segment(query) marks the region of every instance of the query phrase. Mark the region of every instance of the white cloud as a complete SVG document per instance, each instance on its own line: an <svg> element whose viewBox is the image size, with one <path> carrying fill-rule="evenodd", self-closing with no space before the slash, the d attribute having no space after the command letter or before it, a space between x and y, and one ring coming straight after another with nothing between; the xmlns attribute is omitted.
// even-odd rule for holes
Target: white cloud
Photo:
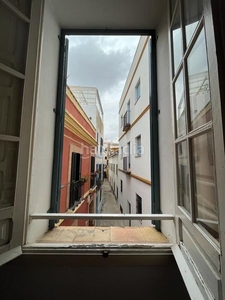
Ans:
<svg viewBox="0 0 225 300"><path fill-rule="evenodd" d="M74 36L69 38L69 53L68 76L68 85L88 86L97 87L99 91L104 112L105 138L110 140L114 140L118 138L118 123L119 119L118 114L118 105L134 54L138 43L139 37L110 36Z"/></svg>

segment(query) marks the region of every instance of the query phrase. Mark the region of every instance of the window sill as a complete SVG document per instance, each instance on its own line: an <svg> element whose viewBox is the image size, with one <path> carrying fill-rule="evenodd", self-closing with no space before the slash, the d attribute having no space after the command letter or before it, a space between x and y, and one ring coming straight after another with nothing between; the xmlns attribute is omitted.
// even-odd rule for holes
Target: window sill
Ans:
<svg viewBox="0 0 225 300"><path fill-rule="evenodd" d="M60 249L67 248L64 250L87 249L104 249L105 247L114 249L119 248L127 248L134 249L139 248L143 249L162 248L170 248L171 245L166 237L162 233L157 231L154 227L98 227L64 226L60 226L48 232L34 244L26 245L25 248L47 248Z"/></svg>

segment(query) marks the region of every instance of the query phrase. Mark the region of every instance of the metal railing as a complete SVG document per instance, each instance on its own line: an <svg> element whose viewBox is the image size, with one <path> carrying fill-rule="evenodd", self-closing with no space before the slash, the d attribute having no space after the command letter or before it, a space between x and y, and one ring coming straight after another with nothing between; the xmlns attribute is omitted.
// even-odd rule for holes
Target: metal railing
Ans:
<svg viewBox="0 0 225 300"><path fill-rule="evenodd" d="M49 220L60 219L69 219L80 220L78 219L85 220L174 220L174 215L170 214L91 214L85 213L81 214L77 213L73 214L59 213L35 213L30 215L30 219L33 220L41 220L45 219Z"/></svg>
<svg viewBox="0 0 225 300"><path fill-rule="evenodd" d="M70 197L69 204L72 209L73 209L80 203L82 194L83 194L83 186L85 182L84 180L80 179L77 181L71 181L70 184Z"/></svg>

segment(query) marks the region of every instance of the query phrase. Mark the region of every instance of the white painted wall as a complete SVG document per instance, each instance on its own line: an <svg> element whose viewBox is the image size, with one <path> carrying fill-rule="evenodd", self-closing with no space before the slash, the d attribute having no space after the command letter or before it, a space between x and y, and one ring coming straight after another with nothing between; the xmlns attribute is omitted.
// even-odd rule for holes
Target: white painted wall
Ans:
<svg viewBox="0 0 225 300"><path fill-rule="evenodd" d="M157 43L157 62L158 84L158 109L160 110L159 119L159 148L160 170L160 184L161 206L161 211L165 214L170 213L175 214L175 191L174 187L175 183L174 164L174 152L172 128L172 117L171 115L172 111L171 104L172 94L170 78L171 78L171 73L169 61L169 55L168 18L167 9L165 9L161 16L161 20L157 29L157 34L158 38ZM175 230L173 222L169 221L161 221L161 230L171 241L175 241Z"/></svg>
<svg viewBox="0 0 225 300"><path fill-rule="evenodd" d="M121 205L123 209L123 213L129 213L128 208L128 200L131 204L131 213L136 214L136 194L138 194L142 199L142 213L149 214L151 213L151 187L143 182L139 181L120 171L119 173L118 186L119 190L118 201L120 205ZM132 227L133 226L149 226L151 225L151 221L145 220L141 221L137 221L135 220L131 222ZM121 193L121 179L123 182L123 190Z"/></svg>
<svg viewBox="0 0 225 300"><path fill-rule="evenodd" d="M58 71L59 45L58 35L60 34L60 29L56 21L52 10L48 2L46 0L44 11L42 46L40 64L39 84L38 88L35 126L34 137L34 147L32 163L31 183L29 199L29 213L47 212L50 207L52 173L54 138L55 114L53 110L56 104L57 83ZM37 221L33 221L28 225L27 239L27 243L31 243L35 241L48 230L48 221L39 220Z"/></svg>
<svg viewBox="0 0 225 300"><path fill-rule="evenodd" d="M139 118L140 116L149 105L150 86L149 85L149 37L141 37L138 46L120 101L120 111L119 116L121 124L121 115L123 116L128 109L127 105L130 100L130 107L131 113L130 122L131 124ZM149 181L151 180L150 149L150 112L148 109L124 136L123 126L119 127L119 135L121 138L119 142L120 150L123 146L123 157L128 157L128 148L127 143L130 143L130 168L131 174L138 176ZM136 193L142 198L142 214L151 213L151 186L120 171L119 174L119 195L118 200L123 209L123 213L128 213L128 201L131 203L132 213L136 213ZM141 134L141 143L143 151L142 155L138 158L136 151L136 138ZM132 221L132 226L150 225L152 221ZM141 91L141 97L136 101L136 85L140 79ZM123 170L123 160L121 155L119 155L119 169ZM123 182L123 192L121 192L121 179Z"/></svg>

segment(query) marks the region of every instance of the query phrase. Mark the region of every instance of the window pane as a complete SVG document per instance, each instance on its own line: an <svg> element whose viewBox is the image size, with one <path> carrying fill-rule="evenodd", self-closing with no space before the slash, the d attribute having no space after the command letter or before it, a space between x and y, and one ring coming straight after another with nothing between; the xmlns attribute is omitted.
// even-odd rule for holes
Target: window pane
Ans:
<svg viewBox="0 0 225 300"><path fill-rule="evenodd" d="M184 2L184 6L185 24L186 40L186 44L188 45L193 34L200 19L202 15L203 9L203 1L201 0L185 0Z"/></svg>
<svg viewBox="0 0 225 300"><path fill-rule="evenodd" d="M196 206L196 213L197 223L201 224L212 236L218 239L218 213L216 193L215 175L215 169L213 153L213 142L212 131L193 139L192 144L193 167L194 185L194 191Z"/></svg>
<svg viewBox="0 0 225 300"><path fill-rule="evenodd" d="M178 175L179 201L179 205L182 206L190 213L190 207L189 188L189 171L188 156L187 147L187 143L186 141L177 145L178 166Z"/></svg>
<svg viewBox="0 0 225 300"><path fill-rule="evenodd" d="M6 207L12 206L14 203L15 190L16 182L17 162L18 152L18 143L16 142L12 142L0 141L0 209Z"/></svg>
<svg viewBox="0 0 225 300"><path fill-rule="evenodd" d="M176 113L177 131L177 136L179 137L185 134L186 134L186 123L185 110L186 110L184 98L184 88L183 75L183 71L181 71L181 72L175 83L175 93L176 109Z"/></svg>
<svg viewBox="0 0 225 300"><path fill-rule="evenodd" d="M24 81L4 72L0 70L0 134L16 136L20 136L20 127L21 113L23 94L23 87Z"/></svg>
<svg viewBox="0 0 225 300"><path fill-rule="evenodd" d="M181 61L183 53L182 48L182 35L180 19L180 6L178 6L178 7L175 18L172 28L172 36L173 50L174 68L174 73L176 73L178 67Z"/></svg>
<svg viewBox="0 0 225 300"><path fill-rule="evenodd" d="M187 60L188 70L189 91L190 101L190 109L191 125L191 129L194 129L208 122L212 119L211 113L210 90L208 69L206 47L204 31L202 30L189 56Z"/></svg>
<svg viewBox="0 0 225 300"><path fill-rule="evenodd" d="M6 7L0 3L0 28L7 28L7 30L0 30L0 63L8 66L15 70L25 74L27 48L28 40L29 25L23 21L15 15Z"/></svg>

